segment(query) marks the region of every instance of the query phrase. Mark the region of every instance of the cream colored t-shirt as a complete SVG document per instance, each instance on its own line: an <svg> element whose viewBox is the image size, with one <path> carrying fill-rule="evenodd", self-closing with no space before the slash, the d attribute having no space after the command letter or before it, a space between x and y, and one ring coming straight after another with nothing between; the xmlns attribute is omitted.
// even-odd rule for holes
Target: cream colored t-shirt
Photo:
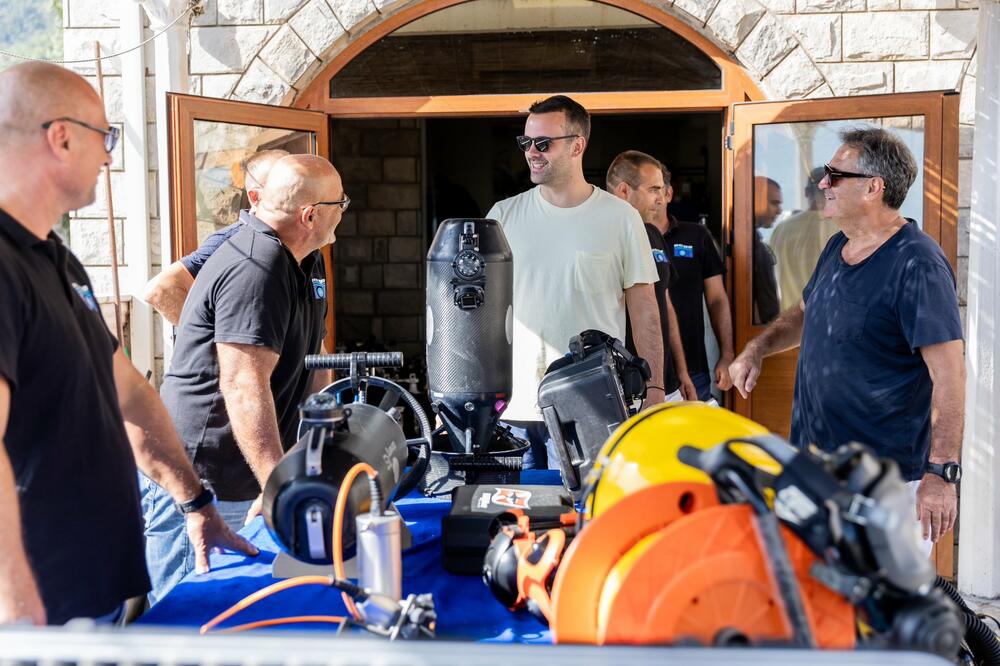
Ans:
<svg viewBox="0 0 1000 666"><path fill-rule="evenodd" d="M556 207L542 198L539 186L526 192L496 203L486 217L500 221L513 254L513 388L511 401L501 418L506 420L542 421L537 402L538 386L549 364L567 353L569 339L587 329L598 329L624 341L626 312L624 290L638 283L655 283L657 275L648 239L639 213L626 202L599 188L581 205L571 208Z"/></svg>

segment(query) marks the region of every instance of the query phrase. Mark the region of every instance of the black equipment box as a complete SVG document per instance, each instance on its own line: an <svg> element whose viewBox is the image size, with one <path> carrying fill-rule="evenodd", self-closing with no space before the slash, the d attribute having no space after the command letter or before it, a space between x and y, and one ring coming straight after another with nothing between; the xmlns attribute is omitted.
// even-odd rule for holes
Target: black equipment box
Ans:
<svg viewBox="0 0 1000 666"><path fill-rule="evenodd" d="M452 574L481 575L485 555L493 536L492 529L496 518L503 513L517 509L534 518L554 518L573 509L573 500L560 486L542 485L510 485L489 484L460 486L452 489L452 505L450 513L442 518L442 556L444 568Z"/></svg>
<svg viewBox="0 0 1000 666"><path fill-rule="evenodd" d="M628 352L620 341L601 332L590 330L575 337L569 342L570 354L550 365L539 386L538 403L549 434L555 445L564 484L578 502L582 499L586 477L605 442L618 426L630 416L629 407L633 401L645 397L645 382L650 376L649 367L645 360Z"/></svg>

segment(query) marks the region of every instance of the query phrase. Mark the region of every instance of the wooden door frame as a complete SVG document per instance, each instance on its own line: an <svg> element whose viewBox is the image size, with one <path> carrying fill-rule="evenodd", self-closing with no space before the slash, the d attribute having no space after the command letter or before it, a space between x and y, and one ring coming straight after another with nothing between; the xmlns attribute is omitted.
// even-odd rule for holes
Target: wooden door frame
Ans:
<svg viewBox="0 0 1000 666"><path fill-rule="evenodd" d="M164 266L195 250L198 245L196 204L194 126L195 120L310 132L315 134L315 154L330 159L329 117L325 114L301 109L227 100L175 93L167 93L169 159L167 167L170 186L170 201L171 249L170 256L162 256ZM334 275L330 245L322 249L326 263L328 304L326 320L327 330L326 347L332 351L335 338L334 295Z"/></svg>

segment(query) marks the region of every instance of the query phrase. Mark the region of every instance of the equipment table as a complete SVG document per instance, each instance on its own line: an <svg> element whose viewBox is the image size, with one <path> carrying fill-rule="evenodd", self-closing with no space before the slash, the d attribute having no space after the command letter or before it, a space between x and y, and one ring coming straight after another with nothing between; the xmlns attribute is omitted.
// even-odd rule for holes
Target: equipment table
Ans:
<svg viewBox="0 0 1000 666"><path fill-rule="evenodd" d="M441 565L441 519L450 509L450 495L428 499L415 491L395 504L413 536L413 545L403 552L403 596L413 593L432 593L437 614L436 633L441 638L490 642L551 643L551 634L547 627L524 610L512 614L494 598L479 576L460 576L447 573ZM277 582L272 576L272 563L279 549L259 516L240 532L259 548L260 554L253 558L239 554L225 553L212 555L212 571L206 574L190 574L138 620L135 624L199 627L246 596ZM266 619L304 615L347 615L339 591L325 586L309 585L281 591L232 617L215 630ZM561 483L557 470L522 471L520 483L554 485ZM337 631L334 624L303 623L277 626L273 629Z"/></svg>

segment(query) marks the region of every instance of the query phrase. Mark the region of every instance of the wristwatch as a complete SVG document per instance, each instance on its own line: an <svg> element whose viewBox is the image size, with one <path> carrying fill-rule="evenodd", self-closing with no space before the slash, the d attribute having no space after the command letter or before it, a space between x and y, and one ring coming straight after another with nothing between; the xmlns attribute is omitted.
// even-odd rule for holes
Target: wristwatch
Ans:
<svg viewBox="0 0 1000 666"><path fill-rule="evenodd" d="M176 509L182 514L186 514L197 511L211 503L215 500L215 496L211 489L202 484L202 490L194 499L184 502L179 502L175 503Z"/></svg>
<svg viewBox="0 0 1000 666"><path fill-rule="evenodd" d="M955 484L961 480L962 474L962 470L961 465L957 462L952 461L943 463L936 463L928 462L926 471L939 476L948 483Z"/></svg>

